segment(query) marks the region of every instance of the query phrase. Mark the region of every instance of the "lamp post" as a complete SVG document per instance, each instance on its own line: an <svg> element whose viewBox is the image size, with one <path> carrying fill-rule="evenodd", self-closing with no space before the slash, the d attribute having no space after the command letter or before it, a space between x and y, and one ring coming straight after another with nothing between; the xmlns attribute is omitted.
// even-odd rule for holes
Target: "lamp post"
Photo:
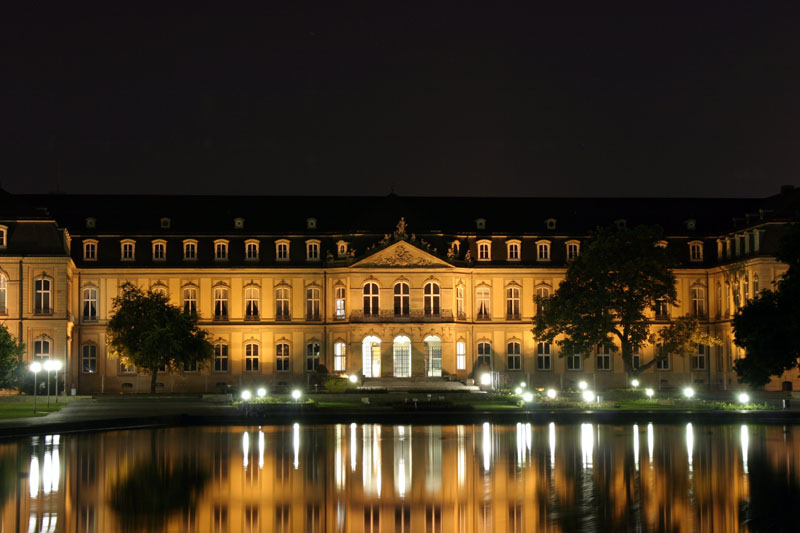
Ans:
<svg viewBox="0 0 800 533"><path fill-rule="evenodd" d="M49 359L43 364L44 368L47 372L47 403L49 409L50 401L50 371L56 371L56 377L58 371L62 365L58 360Z"/></svg>
<svg viewBox="0 0 800 533"><path fill-rule="evenodd" d="M55 386L54 384L55 392L55 400L57 404L59 395L58 390L58 373L63 367L63 363L59 360L55 360L53 361L55 373Z"/></svg>
<svg viewBox="0 0 800 533"><path fill-rule="evenodd" d="M37 381L37 376L38 372L42 370L42 365L38 362L34 362L29 366L29 370L34 373L34 408L33 412L36 413L36 405L38 384Z"/></svg>

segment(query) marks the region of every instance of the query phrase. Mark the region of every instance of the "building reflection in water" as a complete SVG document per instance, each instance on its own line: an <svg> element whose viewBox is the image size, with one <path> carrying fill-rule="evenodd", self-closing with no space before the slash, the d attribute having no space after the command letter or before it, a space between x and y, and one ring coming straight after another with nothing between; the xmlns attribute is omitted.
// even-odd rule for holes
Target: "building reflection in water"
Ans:
<svg viewBox="0 0 800 533"><path fill-rule="evenodd" d="M485 423L478 425L438 426L383 426L378 424L231 428L181 428L38 437L0 444L2 531L35 532L175 531L192 532L350 531L355 532L417 531L421 532L625 530L716 531L759 529L747 520L769 515L768 485L758 488L760 498L751 498L751 469L763 478L779 471L795 491L800 483L800 426L646 426L647 455L640 455L640 425L497 425ZM126 510L122 501L137 494L148 503ZM138 518L130 513L158 515Z"/></svg>

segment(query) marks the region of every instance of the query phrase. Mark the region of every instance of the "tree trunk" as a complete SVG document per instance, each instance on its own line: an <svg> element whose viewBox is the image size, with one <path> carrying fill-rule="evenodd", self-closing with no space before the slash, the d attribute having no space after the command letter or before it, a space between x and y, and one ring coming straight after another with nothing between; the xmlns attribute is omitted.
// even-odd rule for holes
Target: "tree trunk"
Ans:
<svg viewBox="0 0 800 533"><path fill-rule="evenodd" d="M152 368L151 387L151 393L155 393L156 391L157 380L158 370L159 369L155 368L153 370Z"/></svg>

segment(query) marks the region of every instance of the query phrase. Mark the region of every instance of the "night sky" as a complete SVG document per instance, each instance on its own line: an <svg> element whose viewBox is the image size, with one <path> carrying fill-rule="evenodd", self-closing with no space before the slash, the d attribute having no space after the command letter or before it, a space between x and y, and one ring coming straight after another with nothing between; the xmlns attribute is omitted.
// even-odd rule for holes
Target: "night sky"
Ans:
<svg viewBox="0 0 800 533"><path fill-rule="evenodd" d="M799 184L800 98L800 34L797 14L718 10L681 16L547 15L541 12L446 7L419 9L345 10L317 9L305 3L253 12L227 10L222 1L210 7L119 7L115 1L103 10L81 10L70 2L56 9L39 2L19 2L15 8L5 7L0 25L0 185L11 192L220 194L321 194L386 195L394 188L400 195L546 196L769 196L783 184Z"/></svg>

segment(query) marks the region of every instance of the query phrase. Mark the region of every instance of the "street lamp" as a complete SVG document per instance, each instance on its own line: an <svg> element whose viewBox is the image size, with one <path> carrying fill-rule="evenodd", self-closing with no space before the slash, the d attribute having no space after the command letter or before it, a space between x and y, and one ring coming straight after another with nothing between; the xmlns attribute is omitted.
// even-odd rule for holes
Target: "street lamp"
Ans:
<svg viewBox="0 0 800 533"><path fill-rule="evenodd" d="M34 375L34 415L36 412L36 404L38 384L37 381L37 375L42 369L42 365L38 362L34 362L30 364L29 369Z"/></svg>
<svg viewBox="0 0 800 533"><path fill-rule="evenodd" d="M633 379L631 382L631 384L634 389L638 387L639 387L640 383L638 379Z"/></svg>
<svg viewBox="0 0 800 533"><path fill-rule="evenodd" d="M647 388L645 391L646 394L648 398L652 398L654 394L654 390L651 388Z"/></svg>
<svg viewBox="0 0 800 533"><path fill-rule="evenodd" d="M45 361L43 366L47 373L47 395L48 409L50 402L50 391L49 387L50 383L50 372L55 370L56 374L56 379L58 370L62 367L62 363L60 361L49 359ZM57 382L56 387L57 389Z"/></svg>
<svg viewBox="0 0 800 533"><path fill-rule="evenodd" d="M687 399L691 399L694 395L695 394L694 390L690 387L687 387L683 389L683 394Z"/></svg>
<svg viewBox="0 0 800 533"><path fill-rule="evenodd" d="M297 402L301 397L302 395L301 391L298 389L293 389L291 393L292 398Z"/></svg>
<svg viewBox="0 0 800 533"><path fill-rule="evenodd" d="M580 390L584 391L587 389L588 385L586 382L587 381L580 381L578 385Z"/></svg>

